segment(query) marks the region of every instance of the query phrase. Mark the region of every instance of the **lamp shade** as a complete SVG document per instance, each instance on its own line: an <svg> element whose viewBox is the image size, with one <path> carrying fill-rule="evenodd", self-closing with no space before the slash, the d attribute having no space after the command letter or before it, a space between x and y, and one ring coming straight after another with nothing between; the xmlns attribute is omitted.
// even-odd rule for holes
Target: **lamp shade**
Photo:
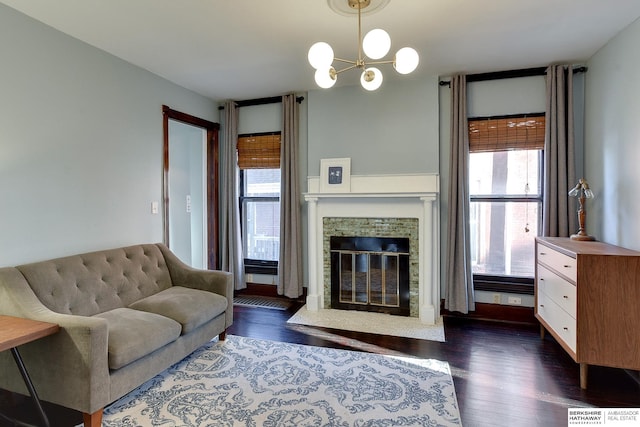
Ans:
<svg viewBox="0 0 640 427"><path fill-rule="evenodd" d="M361 84L363 88L369 91L373 91L378 89L381 85L383 80L383 76L380 70L374 67L369 67L362 72L360 80Z"/></svg>
<svg viewBox="0 0 640 427"><path fill-rule="evenodd" d="M415 70L419 63L419 57L417 52L413 48L405 47L397 51L394 62L394 67L398 73L403 74L408 74Z"/></svg>
<svg viewBox="0 0 640 427"><path fill-rule="evenodd" d="M323 68L329 67L332 63L334 59L334 54L333 50L329 44L325 42L317 42L310 47L308 54L308 60L312 67L317 70Z"/></svg>
<svg viewBox="0 0 640 427"><path fill-rule="evenodd" d="M385 56L389 51L391 44L390 37L387 32L381 29L374 29L367 33L363 40L363 50L367 57L374 59L379 59Z"/></svg>
<svg viewBox="0 0 640 427"><path fill-rule="evenodd" d="M332 87L336 83L337 77L336 79L335 69L330 66L325 67L317 69L315 73L315 80L317 85L322 88L327 89Z"/></svg>

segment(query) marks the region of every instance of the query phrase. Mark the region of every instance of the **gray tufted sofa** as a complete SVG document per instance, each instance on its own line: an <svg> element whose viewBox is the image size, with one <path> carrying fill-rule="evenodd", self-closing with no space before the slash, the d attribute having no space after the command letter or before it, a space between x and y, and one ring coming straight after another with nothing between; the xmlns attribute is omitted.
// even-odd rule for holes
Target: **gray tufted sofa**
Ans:
<svg viewBox="0 0 640 427"><path fill-rule="evenodd" d="M20 347L20 351L40 398L84 413L85 426L100 426L103 408L186 356L219 334L224 338L224 331L233 323L233 287L230 273L192 269L184 264L163 244L145 244L84 254L0 269L0 314L27 318L59 324L62 329L58 333ZM1 352L0 357L0 388L28 394L10 353Z"/></svg>

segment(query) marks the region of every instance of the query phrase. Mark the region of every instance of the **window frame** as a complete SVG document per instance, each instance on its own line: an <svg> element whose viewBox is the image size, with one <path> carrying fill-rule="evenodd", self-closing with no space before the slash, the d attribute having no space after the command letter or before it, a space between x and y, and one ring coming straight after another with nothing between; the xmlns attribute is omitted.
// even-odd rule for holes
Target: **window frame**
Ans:
<svg viewBox="0 0 640 427"><path fill-rule="evenodd" d="M474 290L483 291L529 295L534 295L534 285L535 277L529 277L505 275L487 274L479 274L473 273L473 282ZM541 149L539 156L539 180L540 190L539 194L531 196L525 194L509 195L502 195L502 196L486 194L482 195L473 195L469 194L469 199L470 203L475 202L502 203L509 202L538 202L542 207L544 202L544 161L545 155L544 149ZM534 113L532 114L516 114L500 116L480 117L468 118L468 121L516 118L523 118L529 116L541 116L545 113ZM540 214L537 218L538 224L538 230L541 230L542 224L542 210L540 210ZM502 150L494 150L484 152L497 152ZM526 147L521 150L528 150ZM469 154L473 153L470 149Z"/></svg>
<svg viewBox="0 0 640 427"><path fill-rule="evenodd" d="M245 231L244 226L245 222L244 213L244 209L245 201L250 202L280 202L280 196L245 196L245 171L253 168L239 169L239 209L241 236L244 237ZM245 274L251 274L278 275L278 260L264 260L244 257ZM238 138L257 136L281 135L281 131L276 132L269 132L245 134L238 135ZM243 244L243 255L244 253L244 242Z"/></svg>

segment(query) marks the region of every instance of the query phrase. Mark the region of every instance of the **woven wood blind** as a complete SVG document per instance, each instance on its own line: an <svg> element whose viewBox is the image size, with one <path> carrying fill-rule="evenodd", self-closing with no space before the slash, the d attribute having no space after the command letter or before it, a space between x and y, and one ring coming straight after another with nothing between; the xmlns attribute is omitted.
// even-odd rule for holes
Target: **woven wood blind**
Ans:
<svg viewBox="0 0 640 427"><path fill-rule="evenodd" d="M275 169L280 168L280 147L281 135L260 135L258 136L247 136L239 137L237 146L238 154L238 165L240 169Z"/></svg>
<svg viewBox="0 0 640 427"><path fill-rule="evenodd" d="M470 152L502 151L511 150L534 149L544 149L545 135L545 115L538 115L534 116L526 116L499 118L468 119L469 135L469 146Z"/></svg>

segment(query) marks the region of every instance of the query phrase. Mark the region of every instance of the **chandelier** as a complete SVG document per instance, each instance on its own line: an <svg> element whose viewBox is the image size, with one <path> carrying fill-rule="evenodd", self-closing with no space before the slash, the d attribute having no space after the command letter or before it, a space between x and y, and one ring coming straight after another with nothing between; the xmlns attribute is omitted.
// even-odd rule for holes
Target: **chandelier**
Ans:
<svg viewBox="0 0 640 427"><path fill-rule="evenodd" d="M345 0L351 9L356 9L358 17L358 55L356 60L348 60L334 57L333 48L327 42L318 42L312 45L308 53L309 62L315 70L315 80L320 88L330 88L336 83L338 74L353 69L362 70L360 82L364 89L371 91L378 89L381 85L383 80L382 72L373 65L392 64L396 71L401 74L409 74L417 68L419 61L419 56L415 49L408 47L404 47L397 51L393 60L381 60L389 51L391 44L391 39L387 32L381 29L374 29L370 31L362 39L361 32L361 11L370 5L371 0ZM332 65L334 61L349 64L346 68L338 70Z"/></svg>

